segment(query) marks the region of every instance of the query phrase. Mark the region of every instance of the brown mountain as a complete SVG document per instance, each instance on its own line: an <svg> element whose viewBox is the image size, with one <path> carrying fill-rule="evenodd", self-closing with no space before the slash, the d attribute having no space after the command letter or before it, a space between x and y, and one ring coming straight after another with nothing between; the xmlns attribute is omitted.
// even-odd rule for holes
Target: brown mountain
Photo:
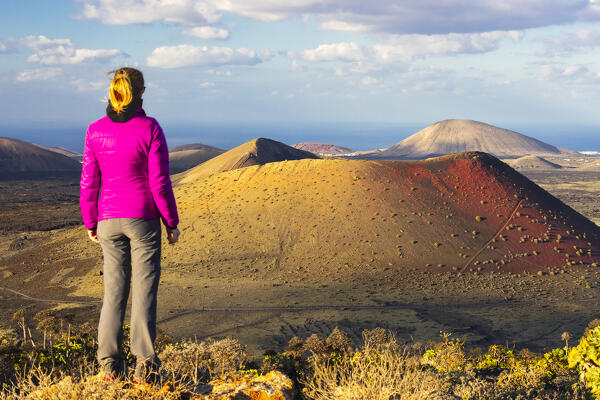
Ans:
<svg viewBox="0 0 600 400"><path fill-rule="evenodd" d="M182 172L192 168L200 164L225 152L225 150L202 144L190 144L186 145L178 146L172 149L169 154L171 174L173 174Z"/></svg>
<svg viewBox="0 0 600 400"><path fill-rule="evenodd" d="M314 154L306 151L300 150L276 141L264 138L258 138L241 145L207 161L188 171L178 176L177 180L184 182L193 181L220 172L257 165L287 160L295 160L309 158L319 158Z"/></svg>
<svg viewBox="0 0 600 400"><path fill-rule="evenodd" d="M515 169L520 170L524 169L531 170L544 170L561 169L562 167L561 165L551 162L539 156L535 156L526 156L515 159L506 160L505 162Z"/></svg>
<svg viewBox="0 0 600 400"><path fill-rule="evenodd" d="M418 132L396 144L382 151L373 152L364 156L366 158L389 159L422 159L447 154L458 153L468 151L480 151L492 154L498 157L509 158L515 158L530 155L558 155L566 153L575 153L568 150L558 148L535 139L516 132L476 121L451 119L438 122Z"/></svg>
<svg viewBox="0 0 600 400"><path fill-rule="evenodd" d="M78 161L57 152L47 150L38 146L15 139L9 138L0 138L0 174L5 175L9 175L13 173L34 173L80 171L81 165Z"/></svg>
<svg viewBox="0 0 600 400"><path fill-rule="evenodd" d="M330 144L324 143L300 142L302 143L293 144L292 147L303 150L308 151L315 154L325 154L329 155L344 154L352 153L353 151L348 148Z"/></svg>

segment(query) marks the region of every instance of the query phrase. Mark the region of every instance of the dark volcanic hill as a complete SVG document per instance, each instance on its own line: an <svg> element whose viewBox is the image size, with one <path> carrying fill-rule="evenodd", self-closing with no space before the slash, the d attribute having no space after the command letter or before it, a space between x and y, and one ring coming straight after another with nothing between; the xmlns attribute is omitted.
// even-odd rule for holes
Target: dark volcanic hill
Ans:
<svg viewBox="0 0 600 400"><path fill-rule="evenodd" d="M189 144L187 145L177 146L169 152L171 174L173 174L182 172L192 168L200 164L225 152L225 150L202 144Z"/></svg>
<svg viewBox="0 0 600 400"><path fill-rule="evenodd" d="M170 152L174 152L192 150L200 150L220 152L224 152L225 150L211 146L199 143L190 143L192 144L187 144L174 147L170 150Z"/></svg>
<svg viewBox="0 0 600 400"><path fill-rule="evenodd" d="M522 134L476 121L451 119L438 122L418 132L396 144L382 151L365 154L363 158L392 159L423 159L448 154L470 151L480 151L492 154L498 157L507 158L516 158L529 155L545 156L550 155L559 155L570 151L558 148Z"/></svg>
<svg viewBox="0 0 600 400"><path fill-rule="evenodd" d="M352 153L353 151L348 148L330 144L324 143L319 143L303 142L301 143L293 144L292 147L303 150L308 151L315 154L325 154L329 155L344 154Z"/></svg>
<svg viewBox="0 0 600 400"><path fill-rule="evenodd" d="M570 265L600 263L600 228L501 161L486 153L468 152L420 161L320 160L310 159L272 163L206 175L186 175L176 188L177 203L182 207L182 226L189 226L182 240L182 246L190 251L168 253L179 263L193 265L209 265L217 270L254 271L258 279L265 274L274 274L282 279L317 278L327 282L349 278L363 279L386 270L391 276L396 269L418 268L436 271L478 271L511 272L568 269Z"/></svg>
<svg viewBox="0 0 600 400"><path fill-rule="evenodd" d="M38 146L18 140L9 138L0 138L0 175L9 175L13 173L37 173L79 171L82 165L75 160L62 154L44 149Z"/></svg>
<svg viewBox="0 0 600 400"><path fill-rule="evenodd" d="M241 145L207 161L196 167L186 172L177 178L184 181L195 180L220 172L256 165L288 160L296 160L310 158L320 158L316 155L306 151L300 150L276 141L264 138L258 138Z"/></svg>

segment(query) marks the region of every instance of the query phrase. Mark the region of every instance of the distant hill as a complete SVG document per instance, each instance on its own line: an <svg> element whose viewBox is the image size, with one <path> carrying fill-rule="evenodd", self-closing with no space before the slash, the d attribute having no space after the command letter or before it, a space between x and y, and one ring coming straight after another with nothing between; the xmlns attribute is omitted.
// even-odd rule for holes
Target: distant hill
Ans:
<svg viewBox="0 0 600 400"><path fill-rule="evenodd" d="M5 175L9 175L15 173L37 173L60 172L74 172L81 170L81 165L78 161L57 152L47 150L33 144L10 138L0 138L0 174Z"/></svg>
<svg viewBox="0 0 600 400"><path fill-rule="evenodd" d="M217 271L225 270L243 277L276 277L286 280L310 280L327 283L385 275L393 283L396 270L416 268L440 272L480 271L509 272L561 269L580 263L600 262L600 228L504 163L487 153L468 152L420 161L391 161L306 159L271 163L206 175L187 175L175 188L177 202L183 210L181 225L190 227L180 241L186 252L165 250L167 259L180 265L208 266Z"/></svg>
<svg viewBox="0 0 600 400"><path fill-rule="evenodd" d="M330 155L341 154L346 154L354 152L348 148L330 144L324 143L319 143L303 142L301 143L293 144L292 147L302 150L308 151L315 154L326 154Z"/></svg>
<svg viewBox="0 0 600 400"><path fill-rule="evenodd" d="M577 168L577 170L586 171L600 171L600 160L595 160L582 165L581 166Z"/></svg>
<svg viewBox="0 0 600 400"><path fill-rule="evenodd" d="M80 162L81 162L83 158L83 154L76 152L60 146L56 147L51 147L38 144L34 143L30 143L32 144L46 150L61 154L74 159Z"/></svg>
<svg viewBox="0 0 600 400"><path fill-rule="evenodd" d="M559 169L563 168L561 165L551 162L539 156L525 156L517 159L505 160L510 166L518 170L525 169L546 170Z"/></svg>
<svg viewBox="0 0 600 400"><path fill-rule="evenodd" d="M211 146L199 143L190 143L192 144L187 144L174 147L170 150L170 152L174 152L192 150L216 151L219 151L224 152L225 150Z"/></svg>
<svg viewBox="0 0 600 400"><path fill-rule="evenodd" d="M362 155L361 158L393 159L423 159L448 154L470 151L481 151L503 158L516 158L528 155L537 155L544 156L548 155L575 154L574 152L558 148L538 140L513 131L497 127L477 121L452 119L438 122L418 132L396 144L381 151L376 151Z"/></svg>
<svg viewBox="0 0 600 400"><path fill-rule="evenodd" d="M182 172L192 168L200 164L225 152L225 150L210 146L201 144L190 144L186 145L178 146L172 149L169 154L171 175Z"/></svg>
<svg viewBox="0 0 600 400"><path fill-rule="evenodd" d="M192 181L220 172L256 165L262 165L268 163L289 160L295 160L309 158L314 159L319 157L312 153L294 148L279 142L270 139L262 138L258 138L241 145L207 161L191 169L180 175L177 179L183 182Z"/></svg>

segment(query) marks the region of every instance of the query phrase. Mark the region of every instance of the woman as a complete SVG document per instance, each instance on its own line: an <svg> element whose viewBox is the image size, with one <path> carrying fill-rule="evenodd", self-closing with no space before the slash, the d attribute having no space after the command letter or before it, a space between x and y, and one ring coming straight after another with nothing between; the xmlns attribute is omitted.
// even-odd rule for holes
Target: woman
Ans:
<svg viewBox="0 0 600 400"><path fill-rule="evenodd" d="M130 285L132 280L131 349L137 360L133 381L143 382L156 377L160 363L153 346L156 328L156 300L160 273L161 233L160 218L166 228L168 242L173 245L179 239L178 214L169 174L169 160L167 144L163 131L156 120L147 116L141 106L145 87L142 72L132 68L121 68L115 72L109 90L110 100L106 110L107 115L91 124L87 130L80 185L80 204L83 218L90 240L101 243L104 257L104 295L98 330L98 359L104 379L111 380L125 375L125 364L120 349L123 338L122 330Z"/></svg>

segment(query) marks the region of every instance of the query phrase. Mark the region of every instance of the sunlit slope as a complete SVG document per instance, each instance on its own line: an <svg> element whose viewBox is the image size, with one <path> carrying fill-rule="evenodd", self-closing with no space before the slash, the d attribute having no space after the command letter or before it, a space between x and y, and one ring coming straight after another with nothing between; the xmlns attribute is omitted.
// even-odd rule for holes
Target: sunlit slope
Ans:
<svg viewBox="0 0 600 400"><path fill-rule="evenodd" d="M518 170L524 169L531 170L529 169L540 170L548 170L559 169L563 166L551 162L541 157L531 155L533 156L527 156L521 157L517 159L511 159L504 161L512 167Z"/></svg>
<svg viewBox="0 0 600 400"><path fill-rule="evenodd" d="M204 177L220 172L256 165L287 160L295 160L309 158L318 158L318 156L306 151L297 149L279 142L270 139L262 138L257 138L219 155L176 177L176 181L189 182L193 182Z"/></svg>
<svg viewBox="0 0 600 400"><path fill-rule="evenodd" d="M361 160L319 160L309 159L272 163L244 168L196 178L187 175L175 189L182 219L183 234L180 247L164 249L168 260L239 277L280 277L284 279L334 279L359 278L406 268L426 268L435 271L532 271L567 268L573 264L599 262L599 228L499 160L487 154L471 152L414 162L385 162Z"/></svg>
<svg viewBox="0 0 600 400"><path fill-rule="evenodd" d="M578 168L578 170L587 171L596 171L600 172L600 160L596 160L583 165Z"/></svg>
<svg viewBox="0 0 600 400"><path fill-rule="evenodd" d="M471 151L480 151L492 154L498 157L519 157L529 155L558 155L566 151L572 153L572 151L561 149L517 132L476 121L470 120L451 119L438 122L427 127L387 149L373 154L374 158L399 159L420 159L447 154Z"/></svg>

